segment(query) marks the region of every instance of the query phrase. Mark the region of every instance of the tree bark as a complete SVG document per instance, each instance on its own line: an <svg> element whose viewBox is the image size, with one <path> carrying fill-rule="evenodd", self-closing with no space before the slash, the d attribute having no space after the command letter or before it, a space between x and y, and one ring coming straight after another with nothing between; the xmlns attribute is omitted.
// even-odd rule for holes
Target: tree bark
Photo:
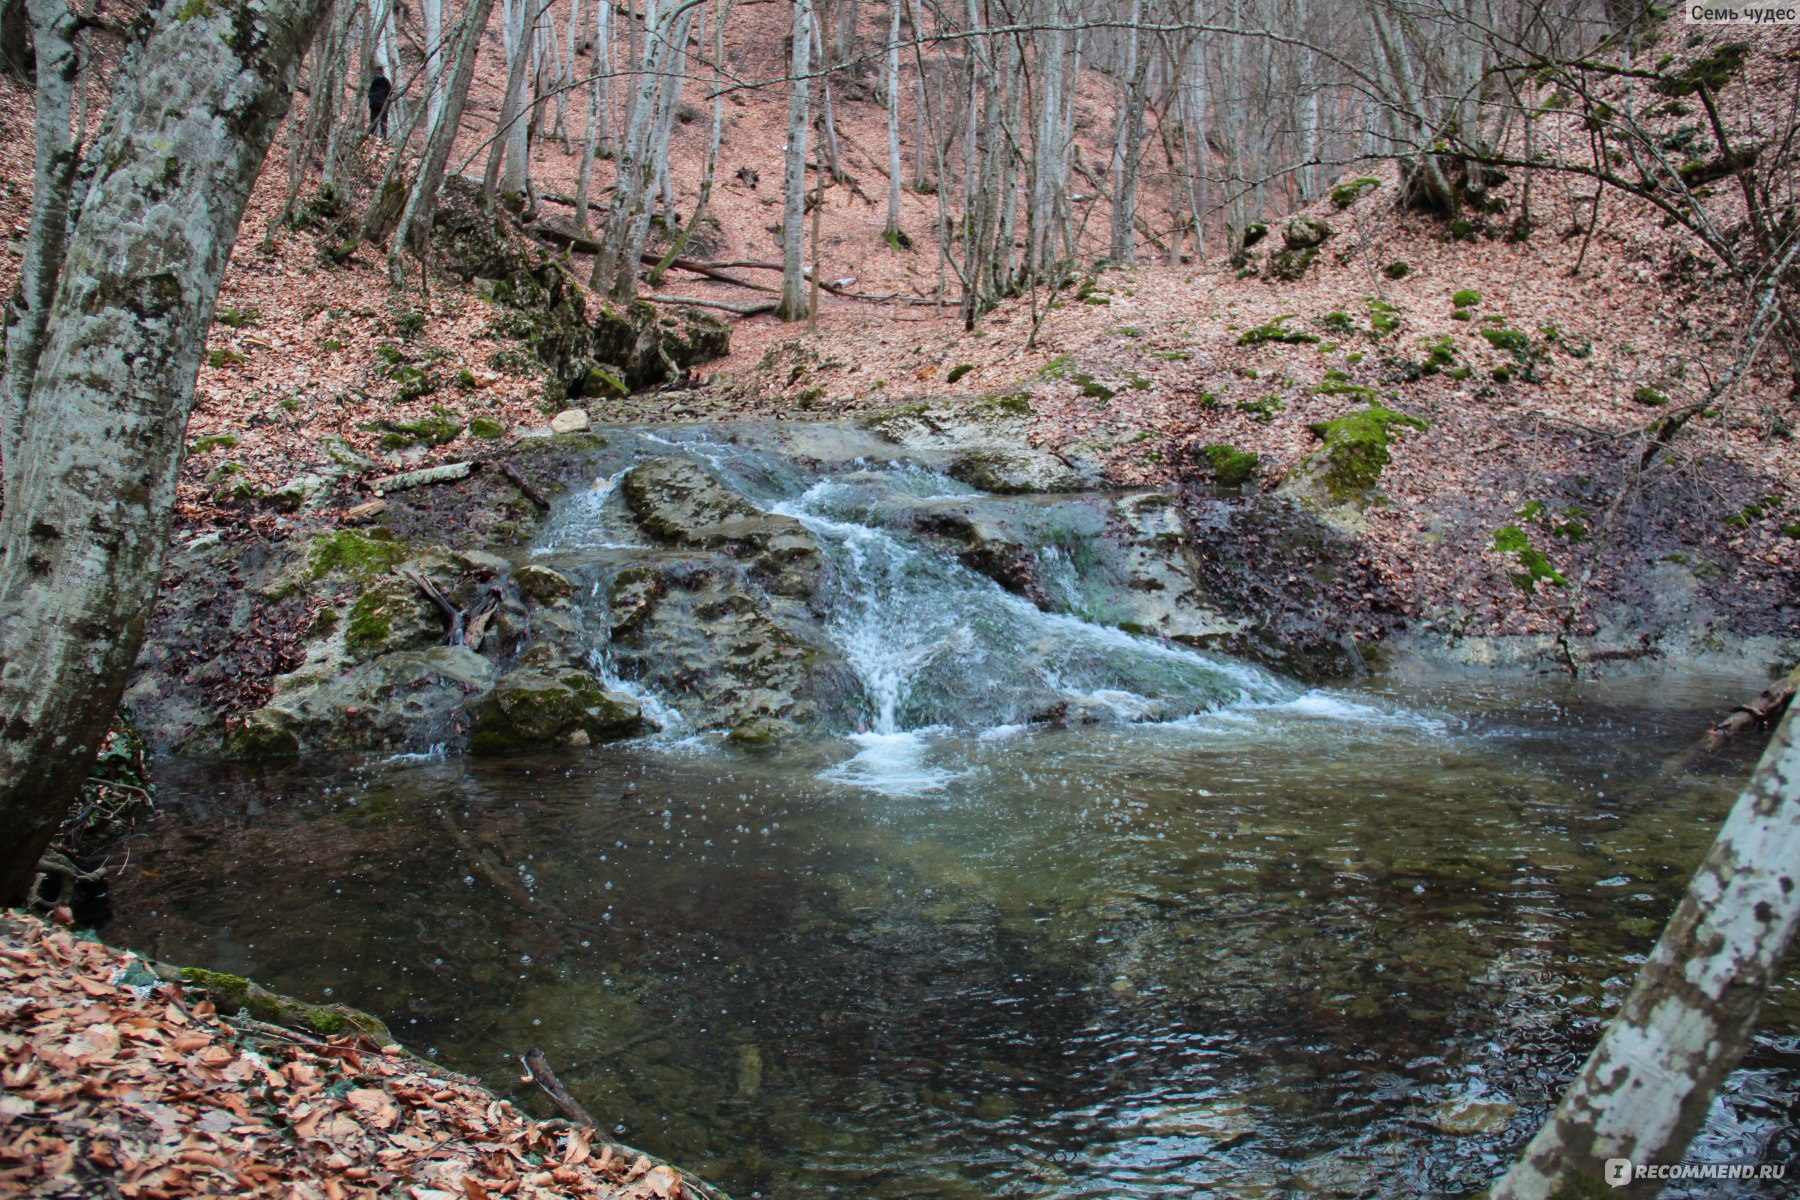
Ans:
<svg viewBox="0 0 1800 1200"><path fill-rule="evenodd" d="M406 207L396 229L391 253L390 274L397 274L402 259L395 257L403 248L411 251L423 261L429 241L437 194L441 188L467 96L483 33L490 17L494 0L474 0L474 6L465 16L459 39L453 74L445 89L445 102L430 131Z"/></svg>
<svg viewBox="0 0 1800 1200"><path fill-rule="evenodd" d="M804 319L808 314L804 274L804 197L812 38L812 0L795 0L792 34L791 89L784 171L783 256L783 291L776 315L786 322Z"/></svg>
<svg viewBox="0 0 1800 1200"><path fill-rule="evenodd" d="M45 340L7 472L7 503L0 525L0 822L10 833L0 851L0 897L23 897L37 861L82 782L122 692L154 600L174 509L176 481L195 381L220 282L252 186L290 101L297 65L322 11L322 0L246 0L202 6L169 0L111 107L49 310Z"/></svg>
<svg viewBox="0 0 1800 1200"><path fill-rule="evenodd" d="M72 191L81 153L70 132L74 87L79 67L75 44L76 18L61 0L27 0L37 58L34 145L33 209L17 284L5 316L5 364L0 379L0 451L11 472L20 465L20 440L32 382L49 331L52 304L66 245Z"/></svg>
<svg viewBox="0 0 1800 1200"><path fill-rule="evenodd" d="M1678 1164L1724 1078L1740 1059L1754 1029L1756 1014L1800 920L1800 725L1789 710L1628 996L1576 1080L1519 1161L1490 1193L1490 1200L1540 1200L1565 1194L1590 1194L1582 1189L1601 1180L1608 1159L1626 1159L1635 1164ZM1604 1194L1647 1198L1661 1192L1662 1180L1633 1180Z"/></svg>

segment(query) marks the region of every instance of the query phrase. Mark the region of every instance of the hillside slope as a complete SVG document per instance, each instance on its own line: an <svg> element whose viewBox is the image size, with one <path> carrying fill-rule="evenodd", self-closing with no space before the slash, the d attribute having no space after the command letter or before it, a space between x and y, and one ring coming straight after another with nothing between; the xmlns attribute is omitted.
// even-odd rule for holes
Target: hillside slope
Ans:
<svg viewBox="0 0 1800 1200"><path fill-rule="evenodd" d="M815 332L760 317L734 322L731 352L684 389L584 403L598 422L764 415L779 419L837 416L1015 392L1029 396L1035 443L1102 466L1121 485L1183 486L1214 585L1240 606L1314 623L1337 639L1411 635L1410 644L1475 660L1558 662L1740 649L1743 637L1791 638L1800 610L1800 471L1788 440L1794 405L1779 355L1766 352L1716 411L1691 421L1646 472L1637 469L1663 405L1692 402L1731 362L1745 305L1698 251L1643 206L1548 172L1535 182L1530 236L1514 241L1502 217L1455 231L1440 219L1395 211L1396 180L1390 167L1341 207L1325 198L1302 214L1330 227L1322 250L1296 281L1267 278L1280 228L1242 266L1219 259L1107 271L1061 293L1018 297L964 333L950 309L825 298ZM564 405L509 334L502 305L443 276L422 293L392 294L374 247L333 264L329 228L269 229L287 183L279 144L247 217L202 371L181 500L187 536L215 527L279 539L366 500L359 477L482 453ZM938 282L932 197L905 194L911 251L881 241L883 165L862 148L884 145L885 113L862 85L837 96L852 183L826 190L822 271L868 292L930 297ZM776 88L730 93L712 253L772 259L785 100ZM1323 423L1363 409L1372 400L1428 426L1394 428L1376 487L1346 500L1310 486ZM1330 532L1329 542L1257 535L1249 508L1213 496L1209 445L1258 455L1249 493L1292 496ZM1722 103L1740 125L1778 107L1800 44L1790 30L1760 37ZM19 228L28 194L29 96L7 82L0 97L5 215ZM751 6L733 28L732 66L748 79L779 74L780 12ZM696 196L707 135L705 88L696 81L673 150L682 205ZM498 31L493 31L463 140L472 161L499 105ZM572 190L576 159L549 141L536 147L534 170L547 194ZM333 461L357 464L335 493L308 497L300 513L266 498L296 480L344 475ZM1725 36L1671 29L1647 53L1701 57ZM746 293L705 279L663 284L690 296L743 300ZM1106 128L1104 95L1085 96L1078 125L1091 137ZM1530 183L1517 177L1494 192L1516 212ZM376 145L357 159L363 187L379 177ZM1750 652L1770 665L1784 654L1771 640Z"/></svg>

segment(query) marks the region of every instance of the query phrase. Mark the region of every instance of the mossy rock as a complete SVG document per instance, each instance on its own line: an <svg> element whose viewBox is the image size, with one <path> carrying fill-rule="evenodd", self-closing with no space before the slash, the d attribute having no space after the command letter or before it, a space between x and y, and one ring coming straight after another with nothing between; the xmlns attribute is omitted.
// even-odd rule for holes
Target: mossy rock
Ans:
<svg viewBox="0 0 1800 1200"><path fill-rule="evenodd" d="M1409 263L1403 260L1394 260L1386 265L1383 269L1384 276L1391 280L1399 280L1410 274L1411 268Z"/></svg>
<svg viewBox="0 0 1800 1200"><path fill-rule="evenodd" d="M468 431L471 436L485 440L494 440L503 437L506 431L506 426L500 421L484 417L477 417L469 422Z"/></svg>
<svg viewBox="0 0 1800 1200"><path fill-rule="evenodd" d="M235 759L257 759L296 756L301 750L299 738L291 728L288 714L278 709L264 708L254 711L235 729L227 736L224 745L224 757Z"/></svg>
<svg viewBox="0 0 1800 1200"><path fill-rule="evenodd" d="M626 397L630 391L617 369L603 366L596 366L589 369L580 382L579 395L583 397L608 399Z"/></svg>
<svg viewBox="0 0 1800 1200"><path fill-rule="evenodd" d="M627 698L608 693L594 676L581 670L546 671L528 668L516 671L503 679L480 705L471 734L470 752L480 755L579 741L589 738L626 736L638 732L644 724L640 708Z"/></svg>
<svg viewBox="0 0 1800 1200"><path fill-rule="evenodd" d="M1479 305L1482 300L1481 294L1475 289L1464 289L1456 292L1452 297L1452 306L1457 309L1469 309Z"/></svg>
<svg viewBox="0 0 1800 1200"><path fill-rule="evenodd" d="M1282 233L1284 246L1290 251L1315 249L1323 244L1332 234L1331 228L1325 221L1309 217L1296 217L1285 223Z"/></svg>
<svg viewBox="0 0 1800 1200"><path fill-rule="evenodd" d="M663 350L678 367L688 368L726 356L730 353L730 325L722 320L692 311L686 311L678 319L664 319Z"/></svg>
<svg viewBox="0 0 1800 1200"><path fill-rule="evenodd" d="M345 648L356 658L368 659L399 650L424 649L444 642L445 631L439 610L421 595L414 583L398 578L387 578L376 583L355 600L349 610L345 636Z"/></svg>
<svg viewBox="0 0 1800 1200"><path fill-rule="evenodd" d="M321 537L312 544L307 556L307 573L312 580L320 580L335 571L359 580L370 580L386 574L413 553L408 545L395 539L387 530L378 528L366 534L356 530L342 530Z"/></svg>
<svg viewBox="0 0 1800 1200"><path fill-rule="evenodd" d="M1240 487L1254 475L1259 464L1259 456L1253 453L1240 451L1236 447L1224 444L1211 444L1201 447L1199 454L1211 468L1214 482L1221 487Z"/></svg>
<svg viewBox="0 0 1800 1200"><path fill-rule="evenodd" d="M668 584L660 570L649 565L637 565L622 570L614 580L609 591L608 608L612 618L611 636L615 641L628 636L640 627L652 614L657 600L667 592Z"/></svg>
<svg viewBox="0 0 1800 1200"><path fill-rule="evenodd" d="M1367 192L1379 186L1381 181L1372 177L1361 177L1338 184L1330 190L1329 196L1334 208L1341 211L1348 208Z"/></svg>
<svg viewBox="0 0 1800 1200"><path fill-rule="evenodd" d="M542 605L551 606L570 600L574 592L574 585L566 576L549 568L533 564L528 564L517 569L513 575L513 581L523 595Z"/></svg>
<svg viewBox="0 0 1800 1200"><path fill-rule="evenodd" d="M1272 254L1269 259L1267 270L1270 279L1286 282L1300 281L1320 253L1317 247L1298 248L1291 248Z"/></svg>
<svg viewBox="0 0 1800 1200"><path fill-rule="evenodd" d="M460 436L466 426L461 416L448 409L436 408L430 415L412 421L402 422L384 422L384 427L391 433L404 436L414 442L433 447L447 444Z"/></svg>
<svg viewBox="0 0 1800 1200"><path fill-rule="evenodd" d="M1670 401L1668 396L1654 387L1646 385L1636 389L1633 394L1633 400L1638 404L1650 407L1657 407L1666 406Z"/></svg>
<svg viewBox="0 0 1800 1200"><path fill-rule="evenodd" d="M772 749L793 736L796 730L792 724L774 717L756 716L739 722L728 731L727 740L730 744L741 749L763 751Z"/></svg>
<svg viewBox="0 0 1800 1200"><path fill-rule="evenodd" d="M1311 430L1325 442L1306 462L1307 474L1321 484L1334 503L1364 503L1386 464L1391 461L1389 450L1395 427L1425 430L1430 424L1421 418L1396 412L1379 405L1373 406L1332 420L1312 423Z"/></svg>
<svg viewBox="0 0 1800 1200"><path fill-rule="evenodd" d="M342 1004L314 1005L272 992L245 977L193 967L183 967L179 972L181 981L189 987L203 991L222 1013L245 1011L256 1020L329 1038L360 1035L380 1046L392 1045L395 1039L385 1023L369 1014Z"/></svg>

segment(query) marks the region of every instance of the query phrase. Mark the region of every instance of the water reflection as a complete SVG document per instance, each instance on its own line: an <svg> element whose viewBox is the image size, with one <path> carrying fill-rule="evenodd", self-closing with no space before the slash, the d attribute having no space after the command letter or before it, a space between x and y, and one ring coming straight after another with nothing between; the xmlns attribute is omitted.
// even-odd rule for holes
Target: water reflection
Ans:
<svg viewBox="0 0 1800 1200"><path fill-rule="evenodd" d="M166 823L132 853L148 869L122 882L116 941L384 1013L405 1042L509 1090L524 1048L540 1044L591 1111L614 1116L621 1136L712 1175L741 1197L969 1197L1412 1196L1475 1190L1518 1150L1617 1002L1750 764L1713 758L1667 778L1657 768L1742 682L1691 687L1452 686L1326 694L1158 725L930 735L904 768L940 772L932 789L874 789L849 766L870 748L832 739L764 757L643 745L494 762L314 763L282 771L194 770L165 784ZM1709 1122L1697 1159L1799 1161L1800 1005L1791 976L1764 1015L1765 1036Z"/></svg>

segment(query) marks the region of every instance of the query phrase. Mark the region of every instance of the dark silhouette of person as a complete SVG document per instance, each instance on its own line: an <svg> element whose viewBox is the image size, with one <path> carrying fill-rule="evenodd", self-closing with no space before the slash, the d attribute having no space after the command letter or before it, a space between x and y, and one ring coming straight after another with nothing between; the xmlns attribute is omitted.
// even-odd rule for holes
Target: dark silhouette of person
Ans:
<svg viewBox="0 0 1800 1200"><path fill-rule="evenodd" d="M388 135L387 109L392 87L382 67L376 65L368 90L368 99L371 128L384 138Z"/></svg>

